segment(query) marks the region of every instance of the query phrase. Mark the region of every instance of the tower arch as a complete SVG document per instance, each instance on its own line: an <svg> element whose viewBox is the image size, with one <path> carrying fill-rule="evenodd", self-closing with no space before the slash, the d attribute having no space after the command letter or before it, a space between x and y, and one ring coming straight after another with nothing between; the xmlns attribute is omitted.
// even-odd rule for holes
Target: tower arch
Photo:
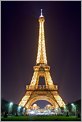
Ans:
<svg viewBox="0 0 82 122"><path fill-rule="evenodd" d="M56 104L56 100L55 102L51 97L45 96L38 96L34 97L28 101L29 102L25 105L28 110L32 105L33 104L38 101L40 100L44 100L50 103L54 108L58 108L59 107L57 103Z"/></svg>

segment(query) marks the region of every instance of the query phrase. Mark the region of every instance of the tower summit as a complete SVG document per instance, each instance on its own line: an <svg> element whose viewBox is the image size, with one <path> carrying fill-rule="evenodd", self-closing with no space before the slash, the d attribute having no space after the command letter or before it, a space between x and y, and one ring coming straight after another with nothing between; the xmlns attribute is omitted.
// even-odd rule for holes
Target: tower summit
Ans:
<svg viewBox="0 0 82 122"><path fill-rule="evenodd" d="M26 92L22 99L19 103L20 106L23 106L27 108L27 109L31 108L31 105L35 102L39 100L45 100L51 103L51 105L55 108L64 107L65 105L64 101L63 101L58 92L58 86L56 85L54 85L53 81L50 74L50 66L47 65L47 58L46 53L45 40L44 29L44 25L45 19L42 13L42 8L41 10L41 14L38 20L39 20L39 32L38 47L37 57L36 62L36 66L33 67L34 71L31 82L30 81L30 85L26 85ZM41 85L39 85L40 77L44 78L45 84Z"/></svg>
<svg viewBox="0 0 82 122"><path fill-rule="evenodd" d="M41 14L39 18L39 34L38 47L37 57L36 61L36 65L39 64L47 64L47 58L46 53L45 40L44 29L44 25L45 19L42 13L42 8L41 10Z"/></svg>

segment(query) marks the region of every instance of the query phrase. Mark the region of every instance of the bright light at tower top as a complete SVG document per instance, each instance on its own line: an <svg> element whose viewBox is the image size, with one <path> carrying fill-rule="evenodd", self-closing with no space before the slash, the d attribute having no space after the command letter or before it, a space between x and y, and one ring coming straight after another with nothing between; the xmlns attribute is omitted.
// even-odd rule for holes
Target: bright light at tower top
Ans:
<svg viewBox="0 0 82 122"><path fill-rule="evenodd" d="M41 9L41 13L40 17L43 17L42 10L44 9Z"/></svg>

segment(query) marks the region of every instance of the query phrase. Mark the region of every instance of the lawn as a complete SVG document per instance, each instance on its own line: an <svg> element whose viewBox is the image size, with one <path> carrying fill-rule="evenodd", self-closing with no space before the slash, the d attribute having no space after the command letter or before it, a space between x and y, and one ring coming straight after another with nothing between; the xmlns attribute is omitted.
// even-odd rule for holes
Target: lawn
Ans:
<svg viewBox="0 0 82 122"><path fill-rule="evenodd" d="M2 116L1 121L55 121L53 120L62 121L81 121L81 119L74 116L67 116L69 117L65 116L61 116L49 115L45 116L41 115L35 116L30 115L28 116L13 116L5 118L3 118Z"/></svg>

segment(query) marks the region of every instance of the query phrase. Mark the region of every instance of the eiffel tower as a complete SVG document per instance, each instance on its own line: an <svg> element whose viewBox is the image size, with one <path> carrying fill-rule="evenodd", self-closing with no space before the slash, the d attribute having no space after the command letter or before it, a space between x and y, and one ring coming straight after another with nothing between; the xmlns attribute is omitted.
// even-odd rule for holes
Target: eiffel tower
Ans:
<svg viewBox="0 0 82 122"><path fill-rule="evenodd" d="M22 106L28 109L32 106L33 103L39 100L44 100L49 102L49 104L50 102L53 107L54 105L54 108L64 107L65 105L64 101L62 99L59 95L58 90L58 86L53 83L50 73L50 66L48 66L47 61L46 51L45 42L44 27L45 18L44 17L42 12L42 8L41 10L41 14L38 20L39 20L39 33L38 48L36 63L36 66L33 67L34 71L32 79L30 83L30 85L26 85L26 92L22 99L19 103L19 106ZM45 81L45 84L43 85L39 85L39 78L42 77L43 77Z"/></svg>

